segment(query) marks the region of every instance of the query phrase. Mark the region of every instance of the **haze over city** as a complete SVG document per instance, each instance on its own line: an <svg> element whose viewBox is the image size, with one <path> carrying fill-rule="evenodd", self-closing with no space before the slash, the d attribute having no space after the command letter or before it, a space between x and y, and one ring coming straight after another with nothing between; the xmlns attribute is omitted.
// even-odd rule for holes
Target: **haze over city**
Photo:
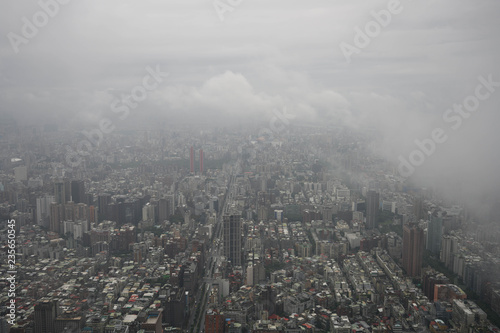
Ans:
<svg viewBox="0 0 500 333"><path fill-rule="evenodd" d="M224 124L265 119L270 110L286 105L298 122L348 126L361 131L374 128L379 135L374 149L389 160L396 161L399 155L406 156L415 148L414 140L429 137L433 127L444 126L450 138L417 171L433 181L444 178L459 179L467 190L479 196L481 191L492 192L497 186L495 174L499 160L491 148L499 139L496 129L498 94L481 103L479 110L455 132L442 120L443 113L472 93L479 76L493 75L495 82L500 81L498 66L499 44L497 14L500 6L495 0L478 3L467 1L401 1L401 10L369 45L347 63L339 47L341 41L354 45L354 26L362 27L373 18L370 13L387 8L388 1L336 3L317 1L311 4L300 1L274 2L262 1L242 2L232 11L226 11L222 22L211 1L157 1L145 2L115 1L82 3L73 1L61 6L58 13L28 44L18 44L19 54L14 53L8 38L2 39L1 86L2 113L29 123L60 121L77 129L95 126L101 118L110 115L110 103L139 83L147 65L158 65L170 76L128 117L129 126L160 124L175 126L177 122ZM30 17L41 9L37 3L5 3L1 15L2 36L12 32L21 35L21 17Z"/></svg>
<svg viewBox="0 0 500 333"><path fill-rule="evenodd" d="M180 254L197 247L206 266L199 277L210 291L216 278L212 270L219 269L223 280L238 270L247 274L248 230L272 229L311 232L324 228L350 240L345 252L325 255L350 268L344 257L364 252L345 233L357 234L360 240L387 235L381 216L388 210L402 240L405 225L421 228L431 258L449 270L469 288L497 314L493 300L483 298L486 289L468 287L465 274L443 257L441 236L465 239L457 248L464 249L466 241L484 243L492 257L500 253L496 241L500 195L500 156L495 146L500 142L500 72L499 1L434 0L314 1L284 0L192 0L96 1L42 0L35 2L4 1L0 6L0 195L2 223L24 216L15 228L18 237L42 230L52 242L58 234L78 257L98 258L91 230L107 230L106 222L114 222L112 230L131 225L135 237L128 248L99 247L109 261L118 251L132 250L133 244L156 244L149 232L158 226L155 236L187 241ZM59 205L84 203L89 211L81 228L81 244L76 241L75 227L71 224L75 245L65 237L65 222L76 222L77 214L54 220L53 200ZM219 261L207 257L228 258L224 235L226 222L246 231L238 251L239 263L215 269ZM416 274L403 253L391 256L418 285L423 285L425 264L418 260ZM173 326L185 331L204 328L201 317L190 312ZM280 247L280 266L289 256L306 258L322 255L316 247L309 255L298 255L302 240L294 242L284 260ZM63 258L40 250L20 251L24 260ZM170 213L148 215L150 207L164 207L159 202L167 197L173 199ZM135 212L108 213L108 206L127 202L133 200ZM438 250L428 246L430 231L440 229ZM77 203L69 192L74 181L77 189L89 197ZM65 199L57 200L57 183L67 187ZM264 241L255 250L264 256L271 247ZM198 292L187 305L202 304L203 296ZM447 330L466 331L466 327L447 322ZM271 267L266 263L266 276L260 282L271 283ZM187 246L203 234L205 246ZM445 220L434 230L431 215ZM493 291L497 281L478 280ZM240 324L248 331L260 331L249 322ZM37 332L36 323L22 332ZM359 222L352 214L359 211L364 214ZM456 250L457 258L473 258ZM218 208L213 207L212 197L218 197ZM277 216L288 219L284 228ZM182 261L171 252L168 259ZM349 315L352 324L361 318ZM37 302L34 292L29 302ZM445 222L456 213L456 220ZM268 198L260 192L276 195ZM313 225L316 219L325 225Z"/></svg>

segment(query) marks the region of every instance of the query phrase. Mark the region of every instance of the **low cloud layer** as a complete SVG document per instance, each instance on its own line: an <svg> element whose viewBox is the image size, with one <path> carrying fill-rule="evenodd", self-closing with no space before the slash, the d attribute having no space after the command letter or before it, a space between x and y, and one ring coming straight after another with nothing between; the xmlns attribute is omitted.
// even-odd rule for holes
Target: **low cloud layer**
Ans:
<svg viewBox="0 0 500 333"><path fill-rule="evenodd" d="M498 113L500 91L493 93L456 131L442 119L446 110L473 93L480 76L491 76L500 82L498 22L499 2L495 0L476 2L461 0L400 1L398 13L391 15L390 21L347 61L340 47L341 43L356 45L356 30L366 31L367 24L375 20L374 15L388 9L389 1L315 1L283 0L270 2L263 0L244 1L232 11L225 12L222 22L211 1L159 0L133 1L73 1L53 7L54 15L29 38L24 36L26 20L32 22L43 7L39 5L57 2L40 0L39 3L2 2L0 10L0 113L14 116L22 125L58 121L65 126L94 127L102 117L113 115L109 105L142 82L147 66L158 66L170 75L130 114L129 121L166 121L170 124L185 120L208 121L219 124L261 120L272 110L286 108L297 117L295 121L345 126L358 130L376 130L380 139L372 144L375 152L396 163L400 155L406 158L417 148L415 141L429 138L434 128L442 128L449 138L411 174L420 182L448 184L450 178L461 184L464 195L494 192L499 184L495 178L500 162L495 146L500 140L496 125L500 120ZM25 38L24 42L13 47L12 34Z"/></svg>

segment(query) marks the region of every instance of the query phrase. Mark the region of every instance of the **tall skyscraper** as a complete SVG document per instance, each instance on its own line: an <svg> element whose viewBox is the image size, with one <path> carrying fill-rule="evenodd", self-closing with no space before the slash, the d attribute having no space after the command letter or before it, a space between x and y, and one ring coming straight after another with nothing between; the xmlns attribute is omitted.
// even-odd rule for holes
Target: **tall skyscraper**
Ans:
<svg viewBox="0 0 500 333"><path fill-rule="evenodd" d="M374 229L378 227L377 222L378 215L379 209L379 193L378 193L374 191L368 191L367 195L366 210L366 228L369 229Z"/></svg>
<svg viewBox="0 0 500 333"><path fill-rule="evenodd" d="M421 197L417 197L413 199L413 213L415 216L417 221L425 217L424 216L423 200Z"/></svg>
<svg viewBox="0 0 500 333"><path fill-rule="evenodd" d="M414 277L419 277L421 274L422 263L422 259L424 247L424 231L417 224L413 224L403 226L403 266L409 276Z"/></svg>
<svg viewBox="0 0 500 333"><path fill-rule="evenodd" d="M53 202L50 206L50 219L49 230L57 233L61 232L61 224L64 219L64 205L62 204L58 204Z"/></svg>
<svg viewBox="0 0 500 333"><path fill-rule="evenodd" d="M57 301L48 300L44 300L35 304L34 323L35 323L34 332L37 333L51 333L55 332L55 323L57 315Z"/></svg>
<svg viewBox="0 0 500 333"><path fill-rule="evenodd" d="M96 209L96 207L92 205L90 205L89 208L89 214L88 218L89 223L96 223L98 220L98 209Z"/></svg>
<svg viewBox="0 0 500 333"><path fill-rule="evenodd" d="M63 181L65 190L64 191L65 196L64 197L64 202L72 201L71 200L71 181L68 179L64 179Z"/></svg>
<svg viewBox="0 0 500 333"><path fill-rule="evenodd" d="M440 254L441 246L441 242L443 226L443 220L441 214L442 213L438 211L434 211L436 212L431 213L429 217L429 221L427 233L427 244L426 248L430 251L435 254Z"/></svg>
<svg viewBox="0 0 500 333"><path fill-rule="evenodd" d="M167 212L168 216L173 215L175 212L175 198L174 194L167 194L165 197L167 201Z"/></svg>
<svg viewBox="0 0 500 333"><path fill-rule="evenodd" d="M232 214L223 216L224 250L224 254L227 260L231 261L233 266L242 266L241 254L242 240L242 235L241 214Z"/></svg>
<svg viewBox="0 0 500 333"><path fill-rule="evenodd" d="M63 181L56 181L54 184L54 198L56 203L59 204L64 204L66 201L66 189L65 185Z"/></svg>
<svg viewBox="0 0 500 333"><path fill-rule="evenodd" d="M169 217L174 214L174 199L172 194L169 194L164 197L158 200L158 222L162 223L163 221L168 220Z"/></svg>
<svg viewBox="0 0 500 333"><path fill-rule="evenodd" d="M82 180L74 180L72 181L71 182L71 200L76 204L81 203L85 203L85 196L84 181Z"/></svg>
<svg viewBox="0 0 500 333"><path fill-rule="evenodd" d="M163 198L161 198L158 202L158 215L159 213L158 219L160 223L161 223L169 218L168 210L168 203L167 199Z"/></svg>
<svg viewBox="0 0 500 333"><path fill-rule="evenodd" d="M36 215L37 213L36 223L39 224L46 226L44 227L49 227L50 207L51 203L55 201L55 200L54 196L50 195L45 195L44 197L40 197L36 199Z"/></svg>
<svg viewBox="0 0 500 333"><path fill-rule="evenodd" d="M98 196L98 208L99 222L108 218L108 206L111 202L111 195L106 193Z"/></svg>
<svg viewBox="0 0 500 333"><path fill-rule="evenodd" d="M194 148L195 147L191 146L190 151L190 172L193 173L194 173Z"/></svg>
<svg viewBox="0 0 500 333"><path fill-rule="evenodd" d="M444 235L442 238L440 256L440 261L444 263L447 268L453 269L454 261L455 254L459 251L459 240L457 236L451 235Z"/></svg>
<svg viewBox="0 0 500 333"><path fill-rule="evenodd" d="M204 153L202 149L200 149L199 154L199 162L200 174L203 174L204 170L204 164L203 166L204 160Z"/></svg>

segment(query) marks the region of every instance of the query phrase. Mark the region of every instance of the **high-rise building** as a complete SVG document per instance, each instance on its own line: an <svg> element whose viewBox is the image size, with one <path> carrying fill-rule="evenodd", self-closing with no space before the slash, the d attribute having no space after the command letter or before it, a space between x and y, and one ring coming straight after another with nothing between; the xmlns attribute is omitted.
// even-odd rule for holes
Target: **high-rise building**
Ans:
<svg viewBox="0 0 500 333"><path fill-rule="evenodd" d="M85 193L84 198L83 204L84 203L85 203L90 206L94 204L94 201L93 194L89 193Z"/></svg>
<svg viewBox="0 0 500 333"><path fill-rule="evenodd" d="M101 221L107 219L108 213L107 215L108 206L111 202L111 195L109 194L102 194L98 196L98 209L99 221Z"/></svg>
<svg viewBox="0 0 500 333"><path fill-rule="evenodd" d="M256 285L261 282L266 280L265 279L265 270L264 266L260 263L252 263L247 267L247 271L246 284L249 285Z"/></svg>
<svg viewBox="0 0 500 333"><path fill-rule="evenodd" d="M223 216L224 248L224 254L227 260L231 261L233 266L242 266L242 253L241 249L242 245L242 233L241 214L232 214Z"/></svg>
<svg viewBox="0 0 500 333"><path fill-rule="evenodd" d="M54 194L55 202L58 204L64 204L66 201L66 189L65 185L63 181L56 181L54 184Z"/></svg>
<svg viewBox="0 0 500 333"><path fill-rule="evenodd" d="M190 172L193 173L194 173L194 148L195 147L191 146L190 151Z"/></svg>
<svg viewBox="0 0 500 333"><path fill-rule="evenodd" d="M70 201L65 204L63 208L64 210L64 219L74 221L75 219L75 213L76 207L74 203L75 202Z"/></svg>
<svg viewBox="0 0 500 333"><path fill-rule="evenodd" d="M159 215L158 218L160 223L168 219L169 215L168 214L168 204L167 199L163 198L160 198L158 202L158 211Z"/></svg>
<svg viewBox="0 0 500 333"><path fill-rule="evenodd" d="M174 214L175 212L175 198L174 194L167 194L165 197L167 201L167 213L169 216Z"/></svg>
<svg viewBox="0 0 500 333"><path fill-rule="evenodd" d="M422 284L422 288L425 296L427 296L429 300L434 300L437 295L435 295L435 286L441 284L448 284L449 282L448 278L443 274L437 272L433 270L430 270L424 273Z"/></svg>
<svg viewBox="0 0 500 333"><path fill-rule="evenodd" d="M76 204L81 203L85 203L86 199L85 196L84 181L82 180L75 180L71 181L71 200Z"/></svg>
<svg viewBox="0 0 500 333"><path fill-rule="evenodd" d="M212 212L218 212L218 207L219 209L218 202L218 197L214 196L210 198L209 205L209 210Z"/></svg>
<svg viewBox="0 0 500 333"><path fill-rule="evenodd" d="M280 222L283 222L283 210L274 210L274 219L275 219Z"/></svg>
<svg viewBox="0 0 500 333"><path fill-rule="evenodd" d="M146 321L141 324L141 328L146 331L148 332L152 332L159 333L163 332L162 327L162 309L157 310L147 311L147 317Z"/></svg>
<svg viewBox="0 0 500 333"><path fill-rule="evenodd" d="M221 314L216 310L209 309L206 314L205 317L205 333L223 333L224 331L224 316Z"/></svg>
<svg viewBox="0 0 500 333"><path fill-rule="evenodd" d="M66 202L71 201L71 183L69 179L65 179L63 180L64 186L64 202Z"/></svg>
<svg viewBox="0 0 500 333"><path fill-rule="evenodd" d="M44 300L35 304L34 323L35 323L34 332L37 333L51 333L55 332L55 323L57 315L57 301L53 300Z"/></svg>
<svg viewBox="0 0 500 333"><path fill-rule="evenodd" d="M364 218L363 215L363 213L358 211L353 211L353 220L360 222L362 222Z"/></svg>
<svg viewBox="0 0 500 333"><path fill-rule="evenodd" d="M9 328L10 324L8 326L8 318L10 317L4 316L7 318L1 318L0 321L0 333L7 333L9 332Z"/></svg>
<svg viewBox="0 0 500 333"><path fill-rule="evenodd" d="M19 166L14 168L15 180L19 182L28 180L27 174L28 174L26 166Z"/></svg>
<svg viewBox="0 0 500 333"><path fill-rule="evenodd" d="M447 268L453 270L454 260L455 255L458 251L459 247L459 241L457 237L453 235L444 235L442 238L440 256L440 261L444 263Z"/></svg>
<svg viewBox="0 0 500 333"><path fill-rule="evenodd" d="M409 225L405 225L403 228L403 266L409 276L414 277L418 277L421 275L422 261L424 246L424 232L422 228L414 224Z"/></svg>
<svg viewBox="0 0 500 333"><path fill-rule="evenodd" d="M423 199L420 197L416 197L413 201L413 214L414 214L417 221L418 221L424 217Z"/></svg>
<svg viewBox="0 0 500 333"><path fill-rule="evenodd" d="M204 170L204 153L202 149L200 149L199 154L199 162L200 174L203 174Z"/></svg>
<svg viewBox="0 0 500 333"><path fill-rule="evenodd" d="M54 196L50 195L45 195L44 197L40 197L36 199L36 223L42 225L46 227L50 227L49 226L50 206L52 202L56 201L55 200Z"/></svg>
<svg viewBox="0 0 500 333"><path fill-rule="evenodd" d="M50 208L50 219L49 230L57 233L61 232L61 224L64 219L64 206L63 204L51 203Z"/></svg>
<svg viewBox="0 0 500 333"><path fill-rule="evenodd" d="M160 223L164 221L169 219L170 216L174 214L174 200L173 195L166 195L166 196L158 200L158 220Z"/></svg>
<svg viewBox="0 0 500 333"><path fill-rule="evenodd" d="M175 286L166 290L160 291L159 298L163 306L163 310L165 315L163 317L163 323L168 324L174 327L181 327L184 323L185 318L188 311L188 307L189 303L186 298L184 288Z"/></svg>
<svg viewBox="0 0 500 333"><path fill-rule="evenodd" d="M443 226L443 221L440 212L436 211L431 213L429 217L430 220L428 225L427 236L427 241L426 248L430 251L435 254L440 254L441 246L441 242Z"/></svg>
<svg viewBox="0 0 500 333"><path fill-rule="evenodd" d="M89 219L89 209L87 205L83 203L80 203L74 206L74 220L84 220L88 221Z"/></svg>
<svg viewBox="0 0 500 333"><path fill-rule="evenodd" d="M148 203L142 207L142 220L145 221L155 221L156 219L155 210L155 206L149 203Z"/></svg>
<svg viewBox="0 0 500 333"><path fill-rule="evenodd" d="M98 211L95 206L91 205L90 207L89 205L89 212L88 219L89 223L95 223L99 220L98 219L97 213Z"/></svg>
<svg viewBox="0 0 500 333"><path fill-rule="evenodd" d="M368 191L367 195L366 210L366 228L369 229L374 229L378 227L377 222L378 215L379 209L379 193L378 193L374 191Z"/></svg>

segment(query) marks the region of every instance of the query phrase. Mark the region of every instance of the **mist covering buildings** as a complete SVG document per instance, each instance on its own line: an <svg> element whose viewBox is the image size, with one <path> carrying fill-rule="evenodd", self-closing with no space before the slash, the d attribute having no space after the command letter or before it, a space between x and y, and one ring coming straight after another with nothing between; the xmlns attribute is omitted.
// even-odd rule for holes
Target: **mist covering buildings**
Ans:
<svg viewBox="0 0 500 333"><path fill-rule="evenodd" d="M409 1L336 2L270 1L159 2L43 0L31 3L1 3L0 12L0 116L0 247L0 332L159 332L222 333L373 332L498 332L500 309L499 184L497 175L500 160L496 153L500 77L498 23L499 2ZM10 235L15 235L15 255L11 251Z"/></svg>

